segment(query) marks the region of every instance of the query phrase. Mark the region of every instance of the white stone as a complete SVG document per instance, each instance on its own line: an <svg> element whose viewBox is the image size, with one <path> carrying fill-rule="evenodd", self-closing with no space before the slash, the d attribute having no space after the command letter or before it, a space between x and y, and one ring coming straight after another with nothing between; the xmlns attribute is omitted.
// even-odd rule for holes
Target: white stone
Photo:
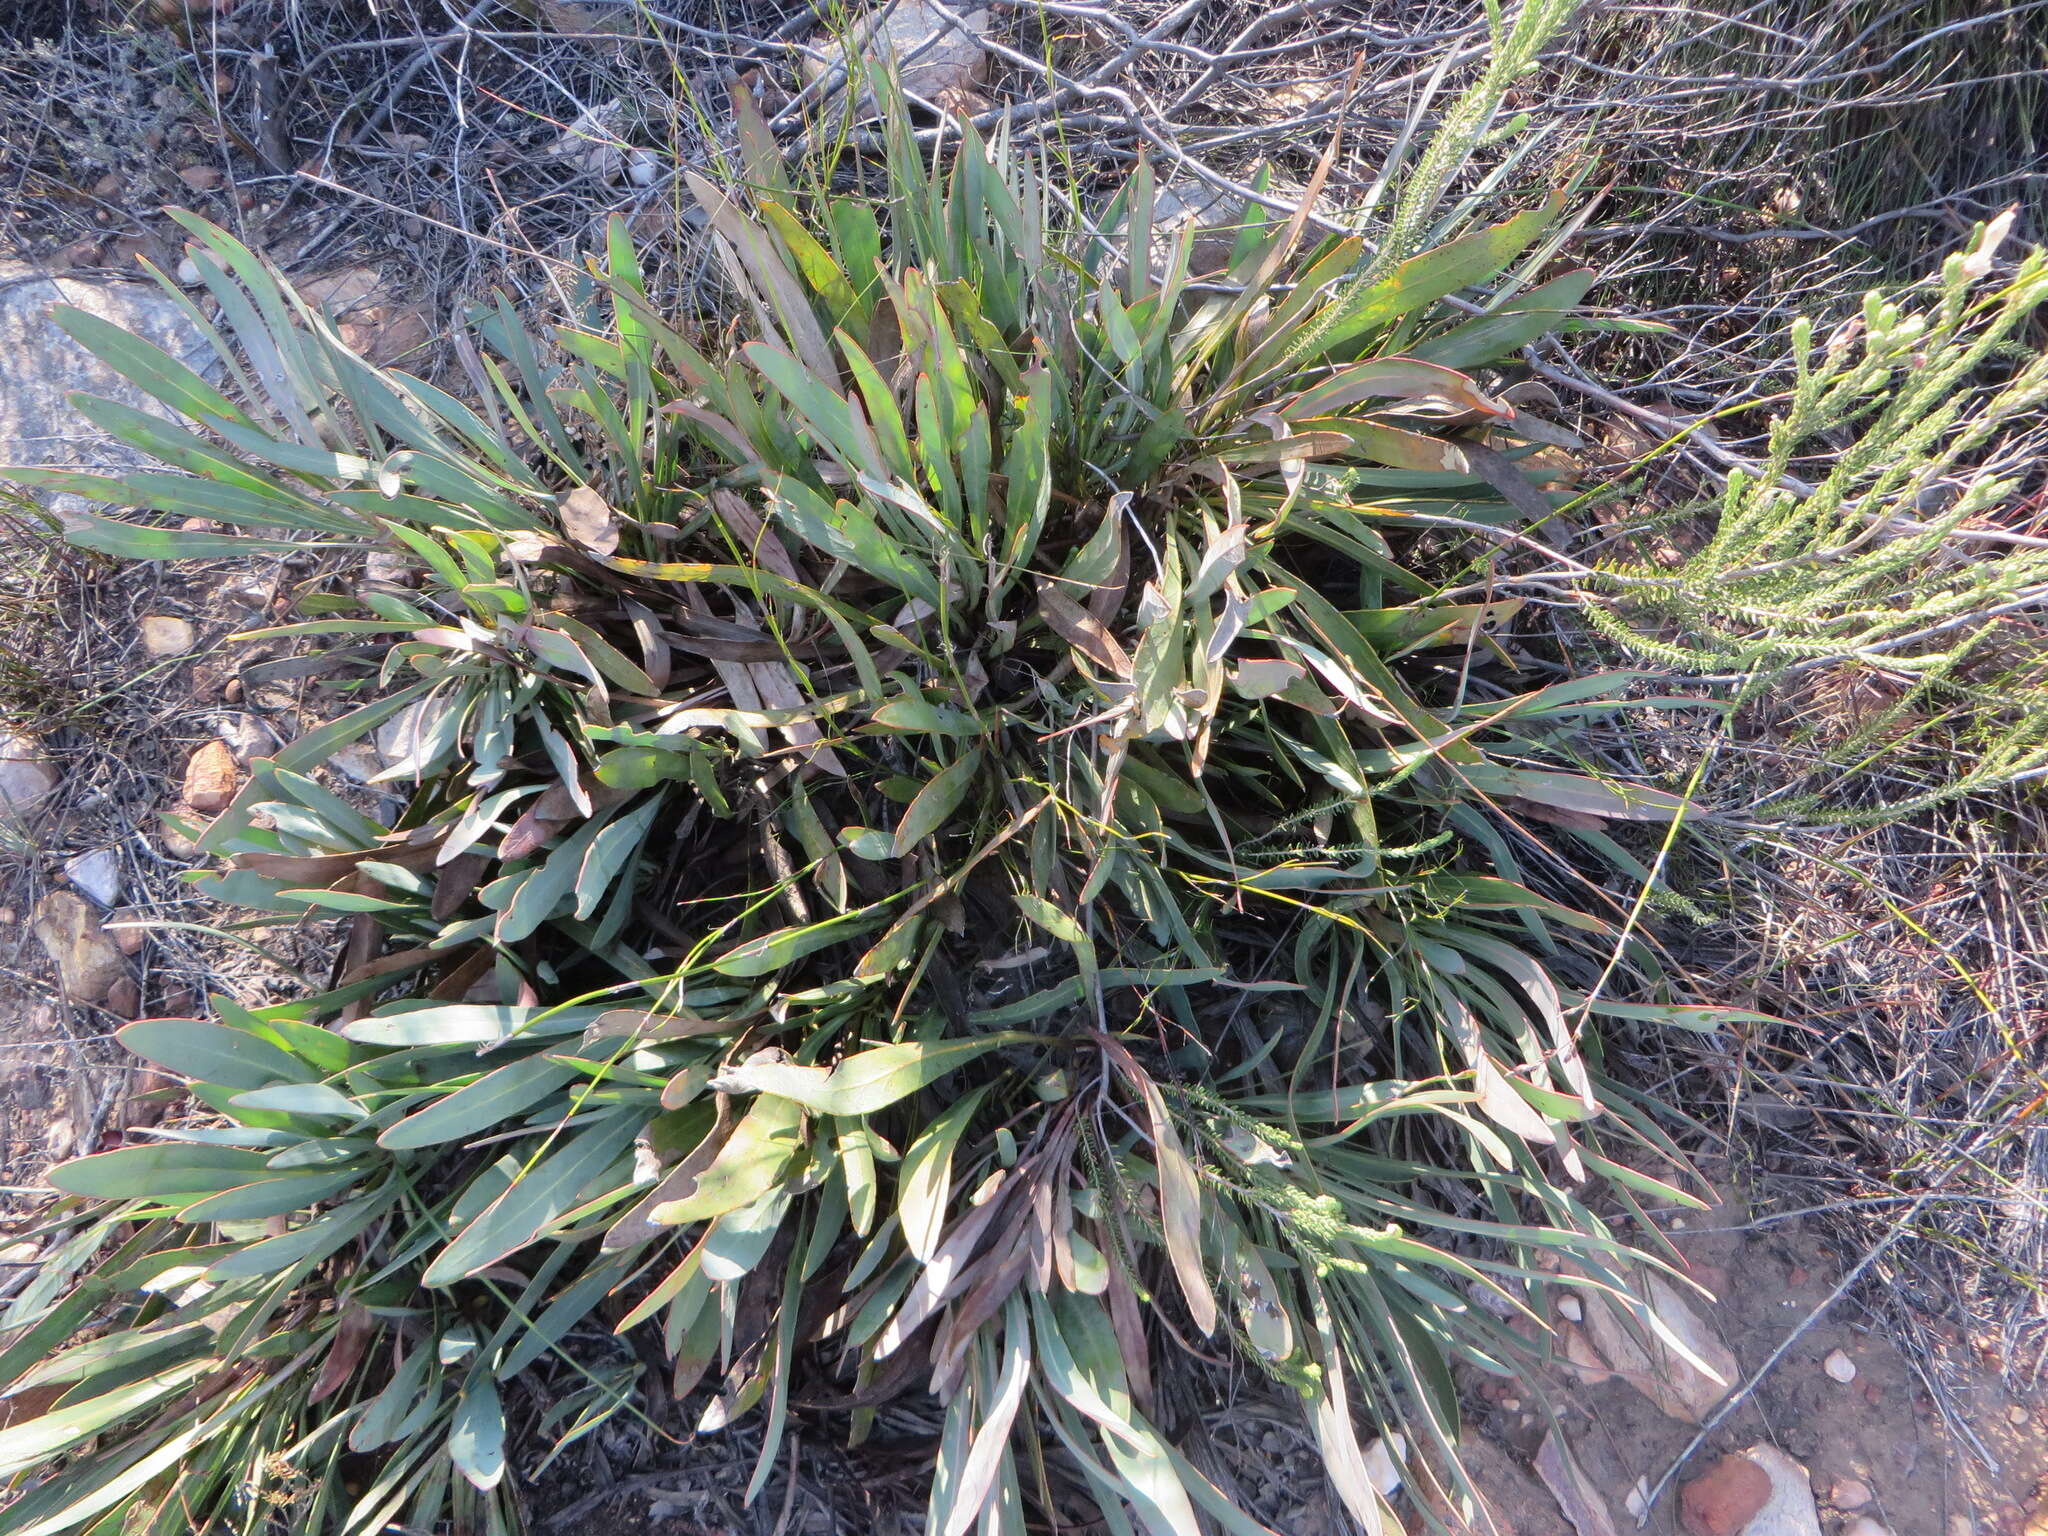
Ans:
<svg viewBox="0 0 2048 1536"><path fill-rule="evenodd" d="M1852 1477L1844 1477L1836 1480L1830 1492L1830 1502L1837 1508L1844 1511L1855 1511L1868 1504L1874 1496L1872 1490L1862 1480Z"/></svg>
<svg viewBox="0 0 2048 1536"><path fill-rule="evenodd" d="M1398 1491L1403 1481L1401 1463L1405 1456L1407 1447L1404 1436L1396 1434L1385 1438L1376 1438L1364 1449L1363 1460L1369 1478L1374 1486L1381 1494L1390 1497Z"/></svg>
<svg viewBox="0 0 2048 1536"><path fill-rule="evenodd" d="M991 12L985 4L970 3L947 7L960 19L956 22L940 15L922 0L899 0L879 23L872 12L848 28L847 35L865 58L900 61L899 81L904 91L951 111L976 111L982 103L976 87L987 73L991 59L981 40L991 28ZM825 44L801 65L806 80L815 83L841 64L842 44L836 41ZM864 113L873 109L872 97L863 93L857 109Z"/></svg>
<svg viewBox="0 0 2048 1536"><path fill-rule="evenodd" d="M1188 244L1188 274L1195 278L1215 278L1227 267L1248 214L1244 198L1198 180L1162 185L1155 190L1151 215L1150 267L1156 276L1164 276L1183 240ZM1109 272L1120 276L1129 253L1130 221L1128 215L1119 221L1105 242L1111 257Z"/></svg>
<svg viewBox="0 0 2048 1536"><path fill-rule="evenodd" d="M355 783L368 784L381 772L384 765L376 750L366 743L355 743L336 752L329 760L329 765Z"/></svg>
<svg viewBox="0 0 2048 1536"><path fill-rule="evenodd" d="M116 849L108 848L77 855L63 865L65 874L72 884L103 909L110 909L120 900L123 884L122 867Z"/></svg>
<svg viewBox="0 0 2048 1536"><path fill-rule="evenodd" d="M1741 1376L1739 1363L1708 1318L1672 1285L1655 1274L1646 1277L1645 1296L1664 1328L1661 1333L1643 1337L1627 1325L1615 1304L1594 1292L1581 1297L1588 1335L1605 1363L1653 1401L1666 1415L1699 1425Z"/></svg>
<svg viewBox="0 0 2048 1536"><path fill-rule="evenodd" d="M201 851L196 842L166 820L160 829L159 842L166 854L173 859L189 862L199 857ZM205 818L201 817L197 823L202 830L205 824Z"/></svg>
<svg viewBox="0 0 2048 1536"><path fill-rule="evenodd" d="M406 706L376 730L375 739L377 750L390 767L412 760L451 706L447 698L439 695L431 695Z"/></svg>
<svg viewBox="0 0 2048 1536"><path fill-rule="evenodd" d="M279 749L280 741L275 732L255 715L239 712L222 714L216 725L217 734L240 766L246 768L253 759L268 756Z"/></svg>
<svg viewBox="0 0 2048 1536"><path fill-rule="evenodd" d="M1846 1384L1854 1380L1857 1374L1857 1369L1853 1361L1840 1348L1828 1353L1823 1362L1823 1369L1830 1378L1839 1383Z"/></svg>
<svg viewBox="0 0 2048 1536"><path fill-rule="evenodd" d="M1740 1453L1764 1470L1771 1480L1773 1490L1768 1500L1743 1529L1742 1536L1823 1536L1807 1469L1773 1446L1759 1444Z"/></svg>
<svg viewBox="0 0 2048 1536"><path fill-rule="evenodd" d="M123 328L204 373L219 368L212 346L168 296L150 284L48 276L20 263L0 261L0 412L0 463L25 466L91 467L112 472L144 462L142 452L117 441L84 420L66 398L74 391L102 397L166 418L168 409L92 356L57 327L48 314L54 305L69 304ZM52 511L61 521L88 504L79 497L60 494L47 499Z"/></svg>
<svg viewBox="0 0 2048 1536"><path fill-rule="evenodd" d="M191 651L196 643L193 625L185 618L168 615L147 615L140 619L140 634L145 651L152 657L163 658L182 655Z"/></svg>
<svg viewBox="0 0 2048 1536"><path fill-rule="evenodd" d="M0 735L0 813L23 814L31 810L57 787L58 781L57 771L43 755L39 746L32 738L22 735Z"/></svg>
<svg viewBox="0 0 2048 1536"><path fill-rule="evenodd" d="M1647 1479L1639 1476L1626 1494L1624 1503L1628 1515L1637 1521L1639 1526L1645 1521L1649 1508L1649 1492Z"/></svg>

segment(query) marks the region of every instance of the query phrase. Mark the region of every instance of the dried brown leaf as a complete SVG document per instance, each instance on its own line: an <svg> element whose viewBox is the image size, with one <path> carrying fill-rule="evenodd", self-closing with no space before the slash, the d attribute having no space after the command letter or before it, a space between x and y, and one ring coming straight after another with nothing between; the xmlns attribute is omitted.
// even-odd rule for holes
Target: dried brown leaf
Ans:
<svg viewBox="0 0 2048 1536"><path fill-rule="evenodd" d="M1037 583L1037 601L1039 614L1055 632L1097 665L1121 678L1128 679L1132 672L1132 661L1127 651L1109 632L1100 620L1063 593L1052 579L1040 577Z"/></svg>
<svg viewBox="0 0 2048 1536"><path fill-rule="evenodd" d="M1599 1491L1573 1456L1559 1433L1554 1430L1545 1436L1534 1460L1535 1470L1580 1536L1619 1536L1611 1514Z"/></svg>
<svg viewBox="0 0 2048 1536"><path fill-rule="evenodd" d="M620 539L618 518L605 499L587 487L575 487L558 500L558 513L564 531L573 542L582 548L601 555L610 555L618 550Z"/></svg>

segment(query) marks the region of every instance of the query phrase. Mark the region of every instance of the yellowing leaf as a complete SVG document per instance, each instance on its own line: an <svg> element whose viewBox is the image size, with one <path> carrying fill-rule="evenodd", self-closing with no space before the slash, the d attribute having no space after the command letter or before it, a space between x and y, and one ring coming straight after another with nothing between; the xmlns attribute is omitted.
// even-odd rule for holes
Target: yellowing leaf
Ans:
<svg viewBox="0 0 2048 1536"><path fill-rule="evenodd" d="M745 942L712 962L712 968L728 976L749 977L768 975L822 947L854 937L873 928L880 919L866 910L811 925L786 927Z"/></svg>
<svg viewBox="0 0 2048 1536"><path fill-rule="evenodd" d="M776 1185L800 1151L801 1106L787 1099L764 1096L751 1107L685 1196L654 1206L648 1217L657 1225L674 1226L709 1220L756 1203Z"/></svg>

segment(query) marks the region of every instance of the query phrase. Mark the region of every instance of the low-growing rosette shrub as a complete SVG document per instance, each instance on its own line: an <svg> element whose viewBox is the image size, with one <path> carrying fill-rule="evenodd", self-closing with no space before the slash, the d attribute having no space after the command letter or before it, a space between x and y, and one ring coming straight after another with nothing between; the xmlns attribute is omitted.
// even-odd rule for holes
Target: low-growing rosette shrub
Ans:
<svg viewBox="0 0 2048 1536"><path fill-rule="evenodd" d="M206 1114L56 1170L50 1261L8 1307L0 1380L58 1393L0 1433L8 1532L514 1530L517 1481L615 1415L647 1415L649 1357L710 1431L752 1414L761 1426L750 1497L772 1477L799 1386L835 1393L834 1427L859 1439L882 1403L928 1390L941 1404L928 1530L1008 1532L1084 1501L1111 1532L1261 1531L1180 1449L1165 1374L1189 1351L1233 1350L1298 1400L1345 1508L1369 1530L1394 1517L1364 1451L1454 1465L1457 1365L1510 1374L1542 1356L1557 1288L1595 1288L1650 1331L1618 1213L1690 1197L1656 1113L1607 1080L1592 1015L1710 1027L1714 1010L1610 999L1668 995L1647 949L1530 885L1531 821L1576 838L1625 887L1645 872L1614 824L1670 822L1682 799L1592 767L1633 675L1571 676L1505 644L1515 605L1438 603L1429 564L1546 504L1512 464L1542 432L1474 373L1571 319L1589 274L1536 275L1554 203L1392 263L1306 223L1253 206L1219 270L1190 274L1191 237L1155 240L1148 169L1089 221L1027 153L974 137L929 165L894 111L880 193L792 181L754 123L741 194L691 182L735 295L738 333L691 340L652 304L622 230L589 273L590 313L540 339L502 302L462 342L473 399L358 358L243 245L187 218L229 379L223 388L81 313L61 323L184 421L87 400L86 413L164 468L36 479L141 514L86 520L77 541L123 558L377 550L412 563L417 584L311 582L271 635L378 648L353 710L265 759L201 843L224 863L197 887L260 913L347 921L335 985L316 998L129 1025L127 1047L188 1080ZM394 820L328 784L322 764L373 731L393 753Z"/></svg>

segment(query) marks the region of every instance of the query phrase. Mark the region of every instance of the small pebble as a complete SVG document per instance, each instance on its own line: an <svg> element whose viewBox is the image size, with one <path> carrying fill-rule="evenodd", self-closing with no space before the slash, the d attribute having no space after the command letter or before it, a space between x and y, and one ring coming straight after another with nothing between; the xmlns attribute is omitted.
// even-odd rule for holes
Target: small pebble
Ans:
<svg viewBox="0 0 2048 1536"><path fill-rule="evenodd" d="M1647 1479L1639 1476L1629 1490L1625 1498L1625 1506L1628 1514L1641 1525L1645 1520L1649 1507Z"/></svg>
<svg viewBox="0 0 2048 1536"><path fill-rule="evenodd" d="M374 749L365 743L358 743L342 749L329 759L329 765L356 783L367 784L381 771L384 765Z"/></svg>
<svg viewBox="0 0 2048 1536"><path fill-rule="evenodd" d="M69 1115L56 1115L46 1122L44 1143L47 1157L53 1162L68 1160L79 1148L79 1133Z"/></svg>
<svg viewBox="0 0 2048 1536"><path fill-rule="evenodd" d="M1846 1384L1854 1380L1857 1374L1857 1368L1844 1351L1837 1349L1826 1356L1823 1362L1823 1368L1827 1375L1838 1383Z"/></svg>
<svg viewBox="0 0 2048 1536"><path fill-rule="evenodd" d="M2013 1405L2007 1411L2008 1421L2016 1427L2027 1425L2030 1421L2030 1415L2027 1409L2018 1405Z"/></svg>
<svg viewBox="0 0 2048 1536"><path fill-rule="evenodd" d="M1868 1504L1874 1496L1868 1485L1853 1476L1836 1479L1830 1494L1830 1500L1836 1508L1845 1511L1855 1511Z"/></svg>
<svg viewBox="0 0 2048 1536"><path fill-rule="evenodd" d="M269 755L279 747L278 737L263 723L248 713L234 712L222 716L215 725L219 736L239 765L246 768L252 759Z"/></svg>
<svg viewBox="0 0 2048 1536"><path fill-rule="evenodd" d="M1584 1319L1584 1309L1581 1300L1575 1296L1561 1297L1558 1303L1558 1313L1567 1320L1576 1323Z"/></svg>
<svg viewBox="0 0 2048 1536"><path fill-rule="evenodd" d="M161 658L186 654L193 648L195 641L194 628L189 621L181 617L166 615L146 615L140 621L140 633L144 648L151 656Z"/></svg>
<svg viewBox="0 0 2048 1536"><path fill-rule="evenodd" d="M183 797L186 805L198 812L212 814L225 810L235 797L239 786L239 771L233 754L224 742L210 741L199 747L188 760L183 780Z"/></svg>
<svg viewBox="0 0 2048 1536"><path fill-rule="evenodd" d="M242 579L228 582L217 589L218 594L236 605L255 610L262 610L269 606L278 593L276 577L253 575Z"/></svg>
<svg viewBox="0 0 2048 1536"><path fill-rule="evenodd" d="M129 926L143 921L139 913L130 908L110 914L113 921L108 924L108 931L120 951L126 956L133 958L140 954L147 942L147 932L142 926Z"/></svg>
<svg viewBox="0 0 2048 1536"><path fill-rule="evenodd" d="M196 859L201 851L196 842L168 823L161 827L158 840L165 853L171 858L184 862Z"/></svg>
<svg viewBox="0 0 2048 1536"><path fill-rule="evenodd" d="M1402 1465L1407 1449L1407 1442L1403 1436L1396 1434L1382 1438L1377 1437L1364 1448L1364 1461L1369 1480L1380 1493L1390 1498L1400 1489L1404 1475Z"/></svg>
<svg viewBox="0 0 2048 1536"><path fill-rule="evenodd" d="M0 812L25 813L58 787L59 776L55 767L42 753L39 744L30 737L16 734L0 734Z"/></svg>
<svg viewBox="0 0 2048 1536"><path fill-rule="evenodd" d="M111 908L120 899L123 877L119 854L115 849L109 848L81 854L70 859L63 866L65 874L72 884L102 908Z"/></svg>

